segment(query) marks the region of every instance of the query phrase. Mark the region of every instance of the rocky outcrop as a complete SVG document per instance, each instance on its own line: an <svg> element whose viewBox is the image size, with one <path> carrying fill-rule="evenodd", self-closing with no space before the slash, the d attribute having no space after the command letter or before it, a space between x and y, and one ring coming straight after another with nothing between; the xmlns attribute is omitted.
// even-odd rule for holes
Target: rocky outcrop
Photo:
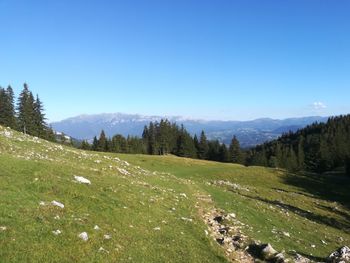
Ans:
<svg viewBox="0 0 350 263"><path fill-rule="evenodd" d="M327 262L334 263L349 263L350 261L350 248L346 246L342 247L330 254L327 260Z"/></svg>

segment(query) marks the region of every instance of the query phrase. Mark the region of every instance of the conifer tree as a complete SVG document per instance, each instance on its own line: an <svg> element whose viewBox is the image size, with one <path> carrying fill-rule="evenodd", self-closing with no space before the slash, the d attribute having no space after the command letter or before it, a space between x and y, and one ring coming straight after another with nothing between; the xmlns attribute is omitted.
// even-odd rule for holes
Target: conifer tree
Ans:
<svg viewBox="0 0 350 263"><path fill-rule="evenodd" d="M207 157L209 148L207 138L204 132L205 131L202 131L200 137L198 148L198 158L201 159L206 159Z"/></svg>
<svg viewBox="0 0 350 263"><path fill-rule="evenodd" d="M100 134L99 140L98 141L98 145L97 147L98 151L107 151L107 140L104 130L102 130Z"/></svg>
<svg viewBox="0 0 350 263"><path fill-rule="evenodd" d="M234 163L241 163L241 151L239 142L235 135L234 137L233 135L229 149L230 161Z"/></svg>

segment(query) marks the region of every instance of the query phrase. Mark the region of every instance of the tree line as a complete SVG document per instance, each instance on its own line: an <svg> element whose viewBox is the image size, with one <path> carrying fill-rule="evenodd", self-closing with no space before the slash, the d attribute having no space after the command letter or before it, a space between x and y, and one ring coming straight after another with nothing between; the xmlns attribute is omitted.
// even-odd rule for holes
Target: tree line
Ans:
<svg viewBox="0 0 350 263"><path fill-rule="evenodd" d="M330 117L326 123L315 123L297 131L284 134L278 139L266 143L258 146L248 152L247 157L247 164L252 165L259 165L264 166L285 168L291 171L308 171L320 173L331 171L344 171L350 176L350 115L344 115L346 116Z"/></svg>
<svg viewBox="0 0 350 263"><path fill-rule="evenodd" d="M145 126L141 137L129 136L125 137L119 134L115 135L108 139L103 129L98 139L95 135L91 145L85 139L81 145L82 149L98 151L103 151L119 153L135 153L155 155L160 155L171 154L184 157L223 162L244 163L245 157L245 153L241 150L239 142L234 136L229 147L217 140L208 140L203 130L199 136L191 136L183 125L180 126L175 123L171 123L167 119L163 119L159 122L150 122L148 126Z"/></svg>
<svg viewBox="0 0 350 263"><path fill-rule="evenodd" d="M55 140L55 135L52 129L47 125L44 110L43 104L39 98L39 96L34 97L27 84L26 83L23 85L23 89L19 95L15 105L15 98L13 89L10 85L6 88L0 87L0 125L14 129L30 135L53 141Z"/></svg>

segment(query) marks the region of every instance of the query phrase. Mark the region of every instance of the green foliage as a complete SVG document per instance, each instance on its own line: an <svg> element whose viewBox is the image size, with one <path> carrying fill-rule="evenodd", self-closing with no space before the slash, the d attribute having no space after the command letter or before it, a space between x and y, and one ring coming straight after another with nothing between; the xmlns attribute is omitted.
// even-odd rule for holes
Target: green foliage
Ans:
<svg viewBox="0 0 350 263"><path fill-rule="evenodd" d="M329 118L328 123L315 123L297 131L288 133L283 135L278 139L256 147L251 152L250 159L246 159L250 165L260 165L285 168L291 171L303 170L321 173L323 172L343 169L346 173L347 162L347 158L350 154L350 115Z"/></svg>

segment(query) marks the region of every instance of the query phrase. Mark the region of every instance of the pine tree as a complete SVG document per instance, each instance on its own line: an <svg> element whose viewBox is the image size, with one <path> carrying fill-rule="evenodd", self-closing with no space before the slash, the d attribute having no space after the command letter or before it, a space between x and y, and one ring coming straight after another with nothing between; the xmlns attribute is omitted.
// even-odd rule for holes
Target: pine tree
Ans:
<svg viewBox="0 0 350 263"><path fill-rule="evenodd" d="M92 150L94 151L98 151L99 149L98 150L99 145L99 141L98 141L96 136L94 136L92 146Z"/></svg>
<svg viewBox="0 0 350 263"><path fill-rule="evenodd" d="M12 128L16 128L16 120L14 106L14 94L11 86L9 86L6 90L0 87L0 125L1 125Z"/></svg>
<svg viewBox="0 0 350 263"><path fill-rule="evenodd" d="M35 135L39 137L45 137L45 136L47 133L47 126L45 120L45 115L43 112L43 105L39 98L38 94L34 103L34 119L35 131Z"/></svg>
<svg viewBox="0 0 350 263"><path fill-rule="evenodd" d="M107 148L107 140L104 130L102 130L100 134L100 136L98 142L97 150L100 151L105 151L109 150Z"/></svg>
<svg viewBox="0 0 350 263"><path fill-rule="evenodd" d="M223 143L222 143L219 150L219 154L218 161L223 162L228 162L229 158L229 155L228 150L225 144Z"/></svg>
<svg viewBox="0 0 350 263"><path fill-rule="evenodd" d="M242 162L241 157L241 151L239 142L235 135L234 137L233 135L229 149L230 161L234 163L240 163Z"/></svg>
<svg viewBox="0 0 350 263"><path fill-rule="evenodd" d="M202 131L200 137L198 148L198 152L197 154L199 159L206 159L207 157L209 148L207 138L204 132L205 131Z"/></svg>
<svg viewBox="0 0 350 263"><path fill-rule="evenodd" d="M32 94L29 90L28 85L25 83L22 91L19 96L17 105L18 117L18 126L19 130L25 133L31 134L31 135L35 133L35 126L34 119L35 111L34 102L34 98Z"/></svg>

